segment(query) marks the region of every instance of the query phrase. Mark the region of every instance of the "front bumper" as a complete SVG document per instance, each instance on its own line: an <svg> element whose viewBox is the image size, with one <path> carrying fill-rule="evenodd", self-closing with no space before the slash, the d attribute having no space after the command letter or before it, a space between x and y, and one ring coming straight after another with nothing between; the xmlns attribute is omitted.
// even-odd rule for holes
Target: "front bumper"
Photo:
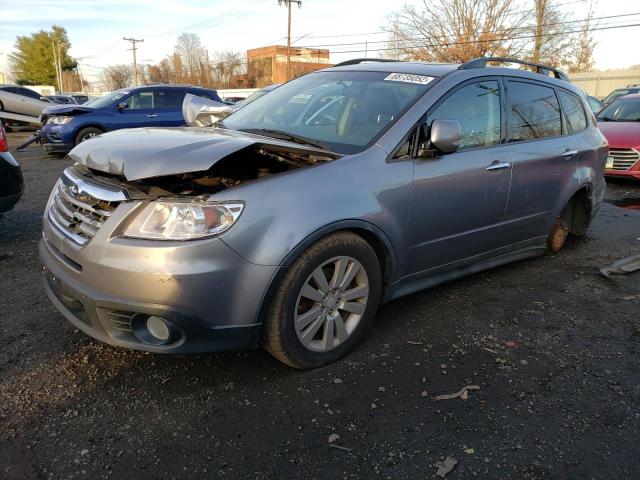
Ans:
<svg viewBox="0 0 640 480"><path fill-rule="evenodd" d="M605 176L608 177L623 178L640 180L640 164L638 164L627 170L608 170L610 169L605 170Z"/></svg>
<svg viewBox="0 0 640 480"><path fill-rule="evenodd" d="M47 124L38 132L40 135L42 144L47 152L58 152L65 153L71 150L73 147L72 135L64 129L65 126Z"/></svg>
<svg viewBox="0 0 640 480"><path fill-rule="evenodd" d="M45 269L44 282L47 294L57 309L73 324L87 334L107 344L160 353L191 353L248 349L257 345L261 329L259 314L264 295L278 267L257 266L244 260L217 238L198 242L167 243L124 239L111 236L112 228L125 216L128 205L122 205L84 248L74 243L45 218L43 222L43 237L39 246L39 253ZM144 318L154 315L165 319L171 330L170 340L162 344L148 342L144 335Z"/></svg>

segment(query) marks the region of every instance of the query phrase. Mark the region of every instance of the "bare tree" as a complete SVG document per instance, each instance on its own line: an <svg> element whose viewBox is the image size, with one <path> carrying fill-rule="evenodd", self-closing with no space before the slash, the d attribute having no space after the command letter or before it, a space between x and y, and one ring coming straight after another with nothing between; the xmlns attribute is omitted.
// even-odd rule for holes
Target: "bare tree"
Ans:
<svg viewBox="0 0 640 480"><path fill-rule="evenodd" d="M226 51L213 52L211 64L213 77L213 85L219 88L231 88L235 87L235 77L246 72L246 64L240 52Z"/></svg>
<svg viewBox="0 0 640 480"><path fill-rule="evenodd" d="M458 63L481 56L513 56L522 52L526 43L517 34L527 18L526 12L517 12L518 4L509 0L423 0L421 8L405 4L400 11L392 14L389 32L389 51L403 59Z"/></svg>
<svg viewBox="0 0 640 480"><path fill-rule="evenodd" d="M122 64L120 65L111 65L105 68L101 74L100 79L105 89L110 90L115 90L126 87L128 86L132 76L132 68L130 65Z"/></svg>
<svg viewBox="0 0 640 480"><path fill-rule="evenodd" d="M571 71L582 71L590 69L593 65L593 50L596 45L590 30L593 25L594 8L591 3L586 17L578 19L570 12L561 10L560 5L557 0L534 0L533 18L536 20L531 29L533 36L531 59L535 62L539 62L569 69Z"/></svg>
<svg viewBox="0 0 640 480"><path fill-rule="evenodd" d="M192 33L183 33L178 39L175 48L175 53L179 56L187 76L186 80L195 84L201 72L200 67L203 59L206 55L205 50L201 43L199 36Z"/></svg>

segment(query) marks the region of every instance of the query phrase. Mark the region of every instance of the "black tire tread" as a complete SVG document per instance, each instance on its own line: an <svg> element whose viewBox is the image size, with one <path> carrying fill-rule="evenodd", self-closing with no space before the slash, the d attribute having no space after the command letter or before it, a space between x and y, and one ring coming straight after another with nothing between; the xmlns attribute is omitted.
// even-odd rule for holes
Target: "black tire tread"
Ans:
<svg viewBox="0 0 640 480"><path fill-rule="evenodd" d="M288 345L294 339L288 339L283 335L283 331L280 327L282 316L285 309L286 296L295 280L312 261L329 247L343 247L350 244L359 247L366 246L377 260L375 253L371 247L361 236L349 231L342 231L330 235L317 241L302 253L291 265L281 280L274 294L265 322L263 336L263 347L278 360L293 368L300 369L312 368L319 365L312 365L301 362L290 354L291 350ZM378 299L375 299L376 304Z"/></svg>

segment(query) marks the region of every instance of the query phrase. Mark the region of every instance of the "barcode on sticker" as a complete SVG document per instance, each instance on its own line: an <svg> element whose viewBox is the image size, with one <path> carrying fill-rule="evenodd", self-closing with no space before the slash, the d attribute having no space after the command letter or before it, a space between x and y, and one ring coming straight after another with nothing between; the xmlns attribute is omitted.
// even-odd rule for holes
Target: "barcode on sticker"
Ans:
<svg viewBox="0 0 640 480"><path fill-rule="evenodd" d="M398 81L403 82L423 84L427 84L435 78L429 76L412 74L400 73L393 73L389 75L383 80L392 81Z"/></svg>

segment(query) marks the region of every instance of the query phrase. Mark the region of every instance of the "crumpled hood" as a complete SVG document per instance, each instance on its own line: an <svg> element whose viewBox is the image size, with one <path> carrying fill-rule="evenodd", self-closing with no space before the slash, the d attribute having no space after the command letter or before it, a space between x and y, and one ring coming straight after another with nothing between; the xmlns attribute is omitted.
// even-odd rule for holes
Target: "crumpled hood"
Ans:
<svg viewBox="0 0 640 480"><path fill-rule="evenodd" d="M96 110L92 107L89 107L81 105L73 104L66 104L62 105L46 106L42 113L42 114L47 116L60 115L73 115L86 113Z"/></svg>
<svg viewBox="0 0 640 480"><path fill-rule="evenodd" d="M224 129L178 127L176 128L147 128L127 129L106 133L79 144L69 153L69 157L76 162L98 171L123 176L129 181L161 176L206 171L223 158L244 148L255 145L267 147L276 147L282 150L310 153L316 152L320 155L334 157L339 155L298 144L272 138Z"/></svg>

